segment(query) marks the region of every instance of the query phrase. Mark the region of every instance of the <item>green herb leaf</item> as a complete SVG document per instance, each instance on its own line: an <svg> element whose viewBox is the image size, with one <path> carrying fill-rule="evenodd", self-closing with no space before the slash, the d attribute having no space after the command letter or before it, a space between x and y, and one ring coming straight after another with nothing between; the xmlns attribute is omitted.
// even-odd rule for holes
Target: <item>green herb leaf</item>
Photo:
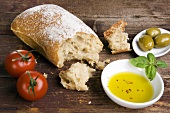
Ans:
<svg viewBox="0 0 170 113"><path fill-rule="evenodd" d="M152 53L148 53L147 55L148 61L149 59L150 64L154 64L156 62L156 58L155 57Z"/></svg>
<svg viewBox="0 0 170 113"><path fill-rule="evenodd" d="M136 67L143 68L145 68L145 73L148 78L148 79L153 80L155 78L157 69L158 67L163 68L169 67L168 66L166 63L166 62L159 60L157 61L155 57L152 53L148 53L147 56L148 57L142 56L140 56L136 58L133 58L129 60L132 65Z"/></svg>
<svg viewBox="0 0 170 113"><path fill-rule="evenodd" d="M161 60L159 60L156 62L156 66L161 68L165 68L169 66L166 64L167 63Z"/></svg>
<svg viewBox="0 0 170 113"><path fill-rule="evenodd" d="M149 62L147 58L143 56L138 56L140 57L130 59L130 63L136 67L143 68L147 67L149 64Z"/></svg>
<svg viewBox="0 0 170 113"><path fill-rule="evenodd" d="M149 79L152 81L156 74L156 67L154 65L150 65L146 67L145 70L146 75L148 78Z"/></svg>

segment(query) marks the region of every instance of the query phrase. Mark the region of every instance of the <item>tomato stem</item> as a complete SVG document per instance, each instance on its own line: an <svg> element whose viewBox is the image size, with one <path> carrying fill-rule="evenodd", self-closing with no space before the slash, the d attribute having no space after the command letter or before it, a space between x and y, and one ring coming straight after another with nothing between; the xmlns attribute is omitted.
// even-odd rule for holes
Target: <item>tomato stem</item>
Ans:
<svg viewBox="0 0 170 113"><path fill-rule="evenodd" d="M32 56L28 57L29 53L31 53L31 52L36 50L31 50L26 53L26 55L21 54L20 52L16 50L16 51L21 57L20 58L12 59L12 61L20 60L21 59L25 61L29 61L27 60L31 59Z"/></svg>
<svg viewBox="0 0 170 113"><path fill-rule="evenodd" d="M30 78L30 86L28 88L28 92L31 96L31 94L30 90L32 89L32 93L34 94L35 97L35 93L34 88L37 84L37 82L36 81L39 76L39 74L35 79L31 78L33 77L31 76L29 71L26 72Z"/></svg>

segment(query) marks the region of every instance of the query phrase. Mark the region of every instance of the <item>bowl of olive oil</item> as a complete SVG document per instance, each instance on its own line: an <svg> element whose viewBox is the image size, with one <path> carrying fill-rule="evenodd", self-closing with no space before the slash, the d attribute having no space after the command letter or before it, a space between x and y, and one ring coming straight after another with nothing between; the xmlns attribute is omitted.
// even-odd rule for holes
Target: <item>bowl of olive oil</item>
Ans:
<svg viewBox="0 0 170 113"><path fill-rule="evenodd" d="M135 109L137 109L147 107L153 104L158 101L161 97L163 93L164 89L164 84L162 79L159 73L156 73L156 74L155 78L151 81L146 77L144 69L138 68L130 64L129 59L123 59L121 60L113 61L105 67L102 73L101 78L102 85L104 90L110 99L114 101L116 103L124 107Z"/></svg>

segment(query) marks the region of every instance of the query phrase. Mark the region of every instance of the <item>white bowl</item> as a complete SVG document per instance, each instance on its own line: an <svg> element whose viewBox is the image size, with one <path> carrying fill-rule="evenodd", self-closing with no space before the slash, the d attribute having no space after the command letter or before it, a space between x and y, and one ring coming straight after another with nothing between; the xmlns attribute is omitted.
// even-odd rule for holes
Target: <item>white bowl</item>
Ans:
<svg viewBox="0 0 170 113"><path fill-rule="evenodd" d="M110 78L111 77L117 73L122 72L131 72L139 74L144 76L145 78L146 76L144 70L144 69L137 68L130 64L129 59L122 59L124 60L120 60L114 61L107 65L104 69L101 76L101 80L103 88L106 93L110 99L114 101L116 103L124 107L135 109L143 108L151 105L158 101L161 97L163 93L164 89L164 84L162 79L159 73L158 74L157 72L155 77L151 82L152 87L153 85L154 94L151 100L147 102L141 103L136 103L123 100L119 98L112 93L110 91L108 87L108 82Z"/></svg>
<svg viewBox="0 0 170 113"><path fill-rule="evenodd" d="M159 57L164 55L168 53L170 50L170 45L167 46L162 48L154 48L149 51L145 52L140 49L138 45L139 38L146 33L146 30L144 30L142 31L135 36L132 42L132 45L133 49L138 56L147 56L147 55L149 52L154 54L156 56L154 57ZM160 28L159 28L162 34L163 33L169 33L170 35L170 32L167 30Z"/></svg>

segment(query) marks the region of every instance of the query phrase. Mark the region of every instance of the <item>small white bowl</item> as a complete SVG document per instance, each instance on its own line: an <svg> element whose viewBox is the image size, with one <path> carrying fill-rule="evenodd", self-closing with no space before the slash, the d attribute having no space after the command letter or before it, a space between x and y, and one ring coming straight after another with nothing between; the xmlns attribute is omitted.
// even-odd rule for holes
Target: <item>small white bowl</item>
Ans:
<svg viewBox="0 0 170 113"><path fill-rule="evenodd" d="M101 80L103 88L106 93L110 99L114 101L116 103L124 107L135 109L143 108L149 106L153 104L159 100L163 94L164 90L164 84L162 79L159 73L158 74L157 72L155 77L151 82L152 87L153 85L154 94L151 100L147 102L141 103L136 103L123 100L119 98L112 93L110 91L108 87L108 82L110 78L111 77L117 73L122 72L131 72L139 74L144 76L145 78L146 76L144 70L144 69L137 68L130 64L129 59L124 59L120 60L114 61L107 65L104 69L101 76Z"/></svg>
<svg viewBox="0 0 170 113"><path fill-rule="evenodd" d="M139 38L146 33L146 30L144 30L142 31L135 36L132 42L132 45L133 49L138 56L147 56L147 55L149 52L154 54L156 56L154 57L159 57L164 55L167 54L170 50L170 45L167 46L162 48L154 48L149 51L146 52L142 51L138 45ZM170 31L160 28L159 28L162 34L163 33L169 33L170 35Z"/></svg>

